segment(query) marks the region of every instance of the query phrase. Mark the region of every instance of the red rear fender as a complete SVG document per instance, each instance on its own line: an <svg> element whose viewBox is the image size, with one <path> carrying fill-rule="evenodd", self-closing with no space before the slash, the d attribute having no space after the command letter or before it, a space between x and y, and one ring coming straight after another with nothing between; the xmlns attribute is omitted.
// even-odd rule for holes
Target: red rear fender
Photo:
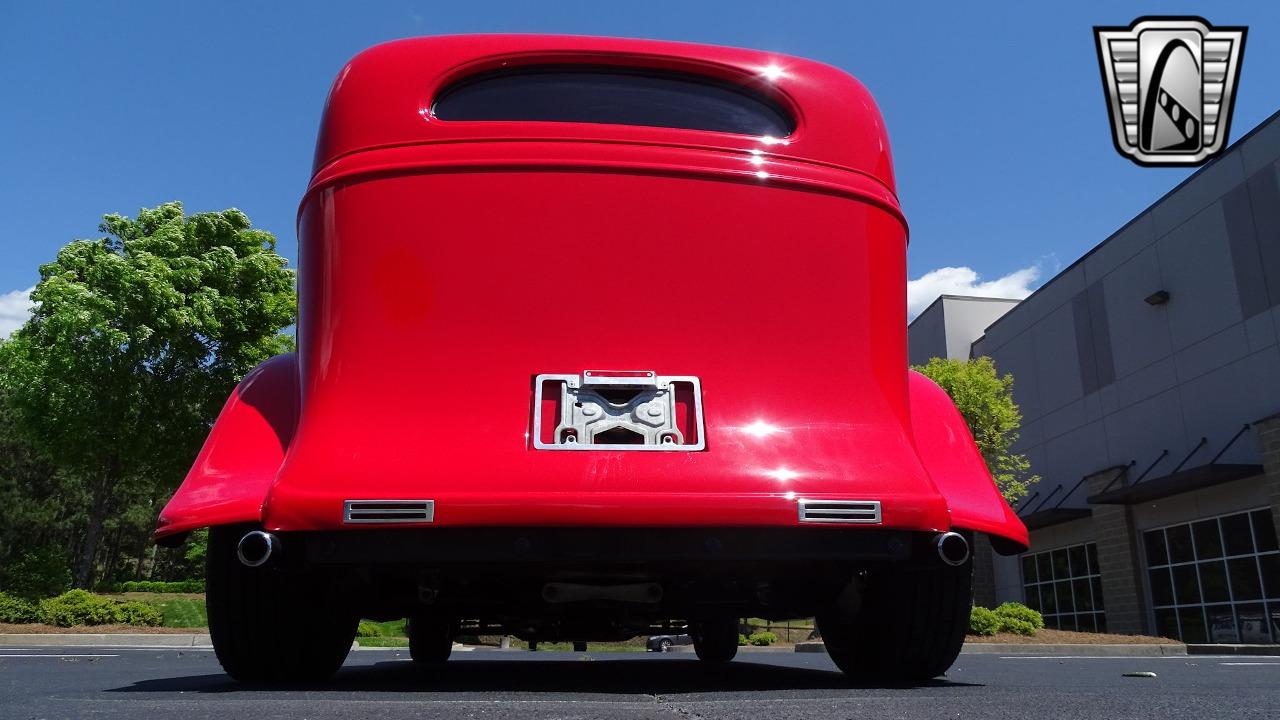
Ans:
<svg viewBox="0 0 1280 720"><path fill-rule="evenodd" d="M234 390L218 417L194 464L178 490L161 513L155 535L158 540L179 535L193 529L215 525L261 521L263 503L276 476L292 439L298 416L298 381L296 356L291 353L271 358L249 373Z"/></svg>
<svg viewBox="0 0 1280 720"><path fill-rule="evenodd" d="M1002 554L1013 554L1027 550L1029 543L1028 531L998 491L963 418L948 395L928 378L910 370L909 387L912 424L918 454L934 483L949 505L953 527L988 533L992 538L994 548Z"/></svg>

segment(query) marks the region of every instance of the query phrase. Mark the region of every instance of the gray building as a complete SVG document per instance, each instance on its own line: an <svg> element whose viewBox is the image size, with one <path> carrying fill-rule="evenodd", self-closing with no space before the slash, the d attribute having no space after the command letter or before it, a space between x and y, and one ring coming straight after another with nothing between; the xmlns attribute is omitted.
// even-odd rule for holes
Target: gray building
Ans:
<svg viewBox="0 0 1280 720"><path fill-rule="evenodd" d="M980 602L1022 601L1042 611L1051 627L1156 634L1197 642L1280 642L1280 371L1280 113L1276 114L1019 304L995 306L989 299L942 298L917 318L909 329L912 363L934 356L991 356L1000 372L1014 375L1014 395L1025 418L1018 446L1042 480L1016 508L1032 532L1032 551L1020 558L1003 558L979 548L975 597Z"/></svg>
<svg viewBox="0 0 1280 720"><path fill-rule="evenodd" d="M971 344L984 333L986 328L1019 303L1016 299L946 295L941 295L923 311L910 325L909 338L909 362L913 365L924 365L933 357L960 358L970 358Z"/></svg>

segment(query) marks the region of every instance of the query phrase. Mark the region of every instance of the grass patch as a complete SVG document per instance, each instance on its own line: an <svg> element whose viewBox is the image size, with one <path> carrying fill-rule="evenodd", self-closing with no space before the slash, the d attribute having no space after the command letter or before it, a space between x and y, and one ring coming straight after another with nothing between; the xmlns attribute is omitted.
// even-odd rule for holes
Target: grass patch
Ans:
<svg viewBox="0 0 1280 720"><path fill-rule="evenodd" d="M407 647L410 641L405 637L359 637L355 639L361 647Z"/></svg>
<svg viewBox="0 0 1280 720"><path fill-rule="evenodd" d="M163 615L165 628L207 628L209 624L209 615L205 610L205 597L194 600L184 597L173 600L157 600L147 601L147 605L151 605Z"/></svg>
<svg viewBox="0 0 1280 720"><path fill-rule="evenodd" d="M111 598L122 601L138 601L146 603L160 610L163 616L163 626L171 628L207 628L208 624L205 597L203 593L167 593L145 592L127 592L115 594L108 594Z"/></svg>
<svg viewBox="0 0 1280 720"><path fill-rule="evenodd" d="M406 620L401 619L384 622L376 623L371 623L378 627L382 637L387 638L403 638L407 637L405 630Z"/></svg>
<svg viewBox="0 0 1280 720"><path fill-rule="evenodd" d="M206 605L203 599L196 600L180 599L154 601L150 603L161 611L163 615L165 627L192 628L208 628Z"/></svg>
<svg viewBox="0 0 1280 720"><path fill-rule="evenodd" d="M369 620L361 620L357 632L357 638L362 640L368 638L403 638L407 636L405 629L407 620L399 619L385 622L377 622Z"/></svg>

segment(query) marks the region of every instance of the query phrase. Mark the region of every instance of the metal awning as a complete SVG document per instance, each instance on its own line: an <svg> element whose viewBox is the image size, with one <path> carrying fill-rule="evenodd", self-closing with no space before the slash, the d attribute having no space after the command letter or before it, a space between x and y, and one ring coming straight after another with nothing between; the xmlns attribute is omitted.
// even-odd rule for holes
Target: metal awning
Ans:
<svg viewBox="0 0 1280 720"><path fill-rule="evenodd" d="M1142 503L1262 474L1263 466L1256 464L1220 464L1210 463L1107 491L1088 497L1087 501L1092 504L1127 505Z"/></svg>
<svg viewBox="0 0 1280 720"><path fill-rule="evenodd" d="M1093 510L1086 508L1067 508L1050 508L1030 513L1020 518L1029 530L1034 530L1075 520L1090 517Z"/></svg>

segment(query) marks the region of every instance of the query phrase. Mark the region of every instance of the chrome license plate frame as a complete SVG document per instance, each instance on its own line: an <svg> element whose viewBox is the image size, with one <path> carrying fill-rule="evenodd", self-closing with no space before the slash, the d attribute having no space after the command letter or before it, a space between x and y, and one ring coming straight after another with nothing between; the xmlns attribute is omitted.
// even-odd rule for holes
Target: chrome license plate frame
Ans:
<svg viewBox="0 0 1280 720"><path fill-rule="evenodd" d="M660 376L652 371L612 371L590 370L577 374L539 374L534 379L533 447L538 450L579 451L639 451L680 452L700 451L706 448L700 380L695 376ZM552 417L544 419L544 402L555 398L557 408ZM547 420L554 420L549 443L544 438ZM681 425L678 419L682 410L687 413L691 408L692 416ZM548 393L558 393L551 399Z"/></svg>

